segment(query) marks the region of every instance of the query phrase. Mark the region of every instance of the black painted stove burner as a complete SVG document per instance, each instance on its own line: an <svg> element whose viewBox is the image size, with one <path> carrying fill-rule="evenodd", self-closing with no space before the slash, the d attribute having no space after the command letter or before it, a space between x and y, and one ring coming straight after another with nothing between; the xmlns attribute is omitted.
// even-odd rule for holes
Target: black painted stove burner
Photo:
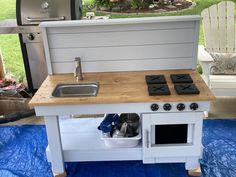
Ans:
<svg viewBox="0 0 236 177"><path fill-rule="evenodd" d="M164 75L147 75L146 78L146 83L149 84L166 84L166 80Z"/></svg>
<svg viewBox="0 0 236 177"><path fill-rule="evenodd" d="M176 91L179 95L192 94L199 94L200 92L196 86L195 84L177 84L175 85L174 86Z"/></svg>
<svg viewBox="0 0 236 177"><path fill-rule="evenodd" d="M166 95L170 95L170 91L168 85L164 84L159 84L157 85L148 85L148 88L149 96Z"/></svg>
<svg viewBox="0 0 236 177"><path fill-rule="evenodd" d="M190 75L188 74L171 74L170 76L173 83L193 83L193 81Z"/></svg>

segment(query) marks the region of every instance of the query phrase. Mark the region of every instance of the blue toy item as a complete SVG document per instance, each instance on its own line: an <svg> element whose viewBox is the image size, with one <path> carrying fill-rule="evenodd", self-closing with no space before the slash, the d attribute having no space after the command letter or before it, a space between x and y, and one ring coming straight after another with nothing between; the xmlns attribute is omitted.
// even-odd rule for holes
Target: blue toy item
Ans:
<svg viewBox="0 0 236 177"><path fill-rule="evenodd" d="M104 133L108 133L112 131L115 125L117 125L119 120L119 115L117 114L107 114L103 121L102 121L98 127L99 131L100 130Z"/></svg>

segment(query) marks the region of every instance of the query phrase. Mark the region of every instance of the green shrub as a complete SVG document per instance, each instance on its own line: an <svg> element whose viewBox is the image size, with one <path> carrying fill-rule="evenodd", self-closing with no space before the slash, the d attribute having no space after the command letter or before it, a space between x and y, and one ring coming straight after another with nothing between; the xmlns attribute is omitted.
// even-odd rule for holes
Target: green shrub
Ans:
<svg viewBox="0 0 236 177"><path fill-rule="evenodd" d="M137 10L141 9L142 5L142 0L132 0L131 3L131 8Z"/></svg>
<svg viewBox="0 0 236 177"><path fill-rule="evenodd" d="M110 7L110 0L95 0L95 4L96 3L98 7L103 7L101 6L106 7Z"/></svg>
<svg viewBox="0 0 236 177"><path fill-rule="evenodd" d="M137 9L135 10L144 9L148 9L150 4L154 3L153 2L153 0L131 0L131 5L132 9Z"/></svg>
<svg viewBox="0 0 236 177"><path fill-rule="evenodd" d="M202 75L202 68L200 64L198 62L197 64L196 69L200 75L201 73Z"/></svg>

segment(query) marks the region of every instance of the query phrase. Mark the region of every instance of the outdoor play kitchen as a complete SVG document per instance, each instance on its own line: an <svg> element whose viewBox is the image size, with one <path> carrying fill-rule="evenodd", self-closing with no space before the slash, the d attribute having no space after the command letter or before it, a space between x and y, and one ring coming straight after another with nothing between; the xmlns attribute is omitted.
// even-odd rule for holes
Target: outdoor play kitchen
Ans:
<svg viewBox="0 0 236 177"><path fill-rule="evenodd" d="M204 113L210 109L210 101L216 99L195 69L197 58L198 40L200 20L200 16L178 16L176 17L166 17L100 20L96 21L82 21L44 22L40 24L42 31L47 66L48 76L28 105L35 108L36 116L44 116L48 139L47 158L52 164L52 170L56 173L66 176L64 162L141 160L145 163L169 163L184 162L186 169L193 169L198 167L198 161L202 154L202 147L201 142ZM100 118L84 118L70 119L83 114L106 114Z"/></svg>

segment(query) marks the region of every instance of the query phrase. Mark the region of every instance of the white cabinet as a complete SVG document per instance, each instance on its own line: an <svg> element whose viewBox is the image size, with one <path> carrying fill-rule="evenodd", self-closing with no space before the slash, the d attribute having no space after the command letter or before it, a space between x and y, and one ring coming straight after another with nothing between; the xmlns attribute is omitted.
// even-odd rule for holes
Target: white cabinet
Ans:
<svg viewBox="0 0 236 177"><path fill-rule="evenodd" d="M143 160L144 163L156 163L179 162L186 162L186 168L189 169L197 167L199 157L201 157L202 150L201 143L202 132L203 112L186 112L182 113L169 113L147 114L142 114L142 128Z"/></svg>

